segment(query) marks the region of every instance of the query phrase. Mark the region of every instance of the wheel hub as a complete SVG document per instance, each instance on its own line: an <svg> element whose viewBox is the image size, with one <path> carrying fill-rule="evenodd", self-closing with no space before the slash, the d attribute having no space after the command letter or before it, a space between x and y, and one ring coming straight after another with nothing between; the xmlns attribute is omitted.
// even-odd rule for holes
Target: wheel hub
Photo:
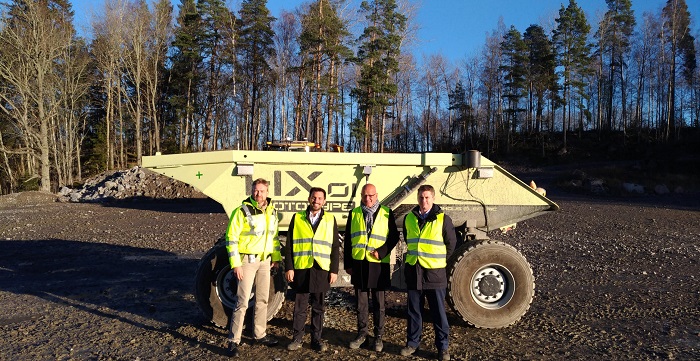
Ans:
<svg viewBox="0 0 700 361"><path fill-rule="evenodd" d="M478 283L478 289L487 299L490 297L497 297L498 295L503 293L503 282L499 279L502 278L498 275L487 275L482 278Z"/></svg>
<svg viewBox="0 0 700 361"><path fill-rule="evenodd" d="M487 266L475 273L472 279L472 295L477 303L488 308L497 308L502 306L509 301L510 297L505 297L508 287L512 287L513 279L509 272L501 267L491 266Z"/></svg>

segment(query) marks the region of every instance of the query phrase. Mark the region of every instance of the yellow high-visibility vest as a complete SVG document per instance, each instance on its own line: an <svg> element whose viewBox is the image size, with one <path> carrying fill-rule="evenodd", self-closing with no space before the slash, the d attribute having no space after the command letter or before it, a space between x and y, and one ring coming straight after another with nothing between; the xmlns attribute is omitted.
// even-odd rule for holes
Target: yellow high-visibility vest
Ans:
<svg viewBox="0 0 700 361"><path fill-rule="evenodd" d="M366 224L362 209L361 207L356 207L351 213L351 239L352 249L351 253L353 259L360 260L366 259L371 262L380 263L390 263L390 254L380 260L367 256L370 252L382 246L386 241L389 230L389 208L385 206L381 206L373 223L372 229L368 237L366 228Z"/></svg>
<svg viewBox="0 0 700 361"><path fill-rule="evenodd" d="M313 266L315 260L323 270L330 271L332 244L334 237L334 216L324 211L323 218L319 220L319 224L315 233L307 216L305 211L296 213L293 229L292 244L293 265L295 269L307 269Z"/></svg>
<svg viewBox="0 0 700 361"><path fill-rule="evenodd" d="M412 211L405 218L407 252L405 262L414 266L418 261L421 266L427 269L445 268L447 249L442 234L444 213L437 214L437 220L430 222L426 222L422 230L419 228L418 219Z"/></svg>
<svg viewBox="0 0 700 361"><path fill-rule="evenodd" d="M254 207L252 203L245 201L241 206L234 210L227 229L226 236L226 248L228 253L230 265L233 268L241 266L243 254L251 254L258 255L260 259L264 259L271 255L271 261L281 261L280 243L278 236L278 222L277 211L271 203L267 205L263 213L257 214L252 214L250 210Z"/></svg>

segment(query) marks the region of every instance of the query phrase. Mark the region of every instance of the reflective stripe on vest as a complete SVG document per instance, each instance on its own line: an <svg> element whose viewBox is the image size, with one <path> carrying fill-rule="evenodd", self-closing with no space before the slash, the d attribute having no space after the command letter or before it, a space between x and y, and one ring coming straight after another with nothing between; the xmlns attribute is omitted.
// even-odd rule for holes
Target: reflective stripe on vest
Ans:
<svg viewBox="0 0 700 361"><path fill-rule="evenodd" d="M351 214L351 230L352 258L356 260L361 260L366 259L371 262L380 263L390 263L390 255L388 255L380 261L372 257L368 257L368 253L380 247L386 242L389 229L389 208L381 205L374 222L369 237L367 237L366 224L363 212L361 207L356 207Z"/></svg>
<svg viewBox="0 0 700 361"><path fill-rule="evenodd" d="M228 242L226 246L230 260L236 258L241 259L243 254L252 254L259 255L261 259L265 259L268 255L272 255L275 260L281 259L280 246L279 241L276 240L278 225L277 211L273 205L269 204L263 213L257 214L251 214L249 207L253 206L248 203L243 203L239 208L245 217L236 218L231 221L241 221L240 227L241 231L238 237L229 237L233 240ZM234 260L231 267L241 264ZM237 208L234 213L240 211Z"/></svg>
<svg viewBox="0 0 700 361"><path fill-rule="evenodd" d="M312 267L315 260L323 270L330 271L332 244L334 237L334 216L325 212L320 220L315 234L305 211L296 213L292 238L292 250L294 269L307 269Z"/></svg>
<svg viewBox="0 0 700 361"><path fill-rule="evenodd" d="M407 245L406 264L415 265L417 261L423 267L427 269L445 268L447 251L442 234L444 213L438 213L436 221L426 222L422 230L419 228L418 219L412 211L406 217L405 223L406 231L406 241Z"/></svg>

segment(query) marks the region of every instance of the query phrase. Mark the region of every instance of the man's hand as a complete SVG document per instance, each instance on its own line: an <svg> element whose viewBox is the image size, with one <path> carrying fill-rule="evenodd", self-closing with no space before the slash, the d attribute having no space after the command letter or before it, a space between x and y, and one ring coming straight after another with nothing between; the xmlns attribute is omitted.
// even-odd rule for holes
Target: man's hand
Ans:
<svg viewBox="0 0 700 361"><path fill-rule="evenodd" d="M243 276L242 267L235 267L234 266L233 271L239 281L243 279Z"/></svg>
<svg viewBox="0 0 700 361"><path fill-rule="evenodd" d="M376 249L369 252L369 255L375 259L379 260L379 254L377 250Z"/></svg>
<svg viewBox="0 0 700 361"><path fill-rule="evenodd" d="M279 265L279 262L275 262L277 261L271 263L271 267L272 269L276 269Z"/></svg>
<svg viewBox="0 0 700 361"><path fill-rule="evenodd" d="M330 273L330 284L333 284L337 279L337 274L335 273Z"/></svg>
<svg viewBox="0 0 700 361"><path fill-rule="evenodd" d="M294 278L294 270L287 270L285 274L288 282L293 282Z"/></svg>

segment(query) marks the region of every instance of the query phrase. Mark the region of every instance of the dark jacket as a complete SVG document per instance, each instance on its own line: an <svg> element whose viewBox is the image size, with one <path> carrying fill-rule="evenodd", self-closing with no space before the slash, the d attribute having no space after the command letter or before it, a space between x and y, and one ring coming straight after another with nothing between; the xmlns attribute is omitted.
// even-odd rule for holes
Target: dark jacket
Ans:
<svg viewBox="0 0 700 361"><path fill-rule="evenodd" d="M447 288L447 276L445 268L433 269L424 269L418 261L413 267L406 262L404 270L406 281L407 289L411 290L434 289ZM449 260L456 246L456 236L453 223L450 217L445 214L443 223L442 232L443 240L446 246L446 258ZM444 213L438 205L434 204L431 210L425 220L420 217L418 205L412 211L418 219L421 231L427 222L437 221L437 214ZM407 239L406 230L406 219L404 216L403 225L404 239Z"/></svg>
<svg viewBox="0 0 700 361"><path fill-rule="evenodd" d="M391 284L390 278L391 274L391 267L389 263L384 263L370 262L366 260L356 260L352 258L352 247L351 234L355 231L350 229L352 221L352 209L348 215L348 220L345 228L344 245L344 269L352 269L351 282L355 288L366 290L372 288L383 290L390 288ZM386 241L381 247L377 248L379 255L381 260L390 253L399 241L399 235L393 210L389 210L388 228L389 229ZM376 219L379 209L373 215L373 219Z"/></svg>
<svg viewBox="0 0 700 361"><path fill-rule="evenodd" d="M294 270L294 280L290 285L297 293L316 293L330 291L330 273L338 274L339 264L340 243L338 235L337 222L334 221L334 225L331 255L330 272L323 270L315 261L311 268L307 269L294 269L293 257L292 253L294 240L293 235L294 224L297 221L296 214L291 219L287 234L286 245L284 248L285 270ZM325 211L322 208L320 217L326 217ZM320 221L312 227L315 232ZM308 219L309 210L307 206L306 214Z"/></svg>

